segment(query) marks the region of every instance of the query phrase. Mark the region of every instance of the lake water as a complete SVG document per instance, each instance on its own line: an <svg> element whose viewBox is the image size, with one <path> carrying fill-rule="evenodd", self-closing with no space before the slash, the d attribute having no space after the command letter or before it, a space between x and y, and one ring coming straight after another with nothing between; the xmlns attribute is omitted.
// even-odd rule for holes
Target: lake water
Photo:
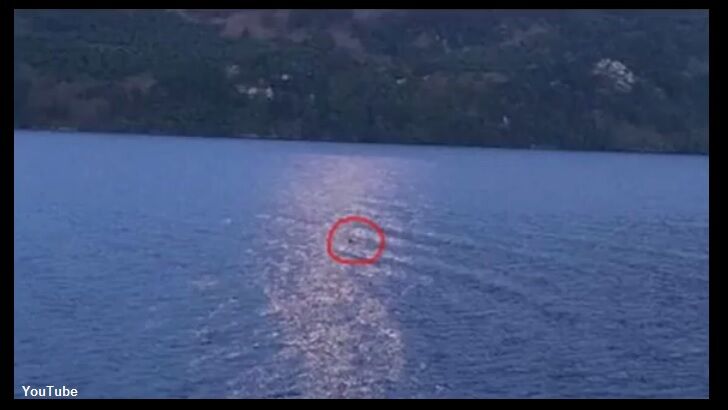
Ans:
<svg viewBox="0 0 728 410"><path fill-rule="evenodd" d="M20 385L77 387L80 397L376 397L451 398L492 397L706 397L708 390L708 157L690 156L550 152L484 149L31 132L14 132L14 338L16 398L23 395ZM326 255L326 235L337 219L352 214L368 217L384 229L387 248L374 265L340 265ZM333 249L342 256L369 257L380 242L370 227L347 224L336 232Z"/></svg>

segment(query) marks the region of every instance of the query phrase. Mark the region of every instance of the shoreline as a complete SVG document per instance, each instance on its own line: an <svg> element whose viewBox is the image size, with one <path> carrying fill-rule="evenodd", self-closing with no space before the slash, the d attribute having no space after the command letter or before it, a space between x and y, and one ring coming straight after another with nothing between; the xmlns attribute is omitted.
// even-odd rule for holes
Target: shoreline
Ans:
<svg viewBox="0 0 728 410"><path fill-rule="evenodd" d="M575 149L545 146L518 147L459 144L437 143L432 142L368 141L343 141L327 139L312 139L272 136L266 137L253 134L246 134L234 136L228 135L216 135L176 134L148 131L144 133L140 133L117 131L103 131L79 130L68 127L46 128L18 128L14 127L13 131L30 132L38 132L76 134L105 134L125 136L180 138L215 139L296 142L329 143L360 144L375 145L418 146L452 148L500 149L507 150L588 153L642 154L653 155L702 156L709 157L709 152L699 152L640 150L598 149Z"/></svg>

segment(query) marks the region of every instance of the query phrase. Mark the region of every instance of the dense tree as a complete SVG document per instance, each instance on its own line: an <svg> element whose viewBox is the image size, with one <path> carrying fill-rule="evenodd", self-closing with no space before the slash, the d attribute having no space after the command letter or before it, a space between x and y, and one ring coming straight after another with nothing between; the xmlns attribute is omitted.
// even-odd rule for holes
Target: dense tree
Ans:
<svg viewBox="0 0 728 410"><path fill-rule="evenodd" d="M210 135L258 135L263 138L294 138L526 147L549 146L573 149L600 149L708 152L708 26L707 11L385 11L234 11L136 11L32 10L14 12L14 118L16 127L73 127L78 129ZM599 62L609 69L595 70Z"/></svg>

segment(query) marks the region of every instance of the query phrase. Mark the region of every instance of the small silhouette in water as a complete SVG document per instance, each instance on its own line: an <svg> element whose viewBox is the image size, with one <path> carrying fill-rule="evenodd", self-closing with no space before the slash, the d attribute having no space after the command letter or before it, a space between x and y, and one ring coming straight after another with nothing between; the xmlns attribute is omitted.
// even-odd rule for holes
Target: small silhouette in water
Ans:
<svg viewBox="0 0 728 410"><path fill-rule="evenodd" d="M348 241L348 243L352 244L354 243L354 239L353 238L349 238Z"/></svg>

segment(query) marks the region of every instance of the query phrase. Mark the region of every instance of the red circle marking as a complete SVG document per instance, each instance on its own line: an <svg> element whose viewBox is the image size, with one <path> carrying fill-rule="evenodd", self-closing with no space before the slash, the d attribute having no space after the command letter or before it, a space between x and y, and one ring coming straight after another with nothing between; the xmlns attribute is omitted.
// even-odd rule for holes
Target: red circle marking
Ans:
<svg viewBox="0 0 728 410"><path fill-rule="evenodd" d="M326 240L326 247L328 255L336 262L347 265L368 265L377 262L381 257L384 251L386 243L384 231L380 226L368 218L356 215L351 215L342 218L337 221L329 231ZM357 222L365 224L372 228L377 234L379 238L379 244L375 253L371 258L356 258L352 259L344 258L336 254L333 249L333 240L336 230L343 225L352 222Z"/></svg>

